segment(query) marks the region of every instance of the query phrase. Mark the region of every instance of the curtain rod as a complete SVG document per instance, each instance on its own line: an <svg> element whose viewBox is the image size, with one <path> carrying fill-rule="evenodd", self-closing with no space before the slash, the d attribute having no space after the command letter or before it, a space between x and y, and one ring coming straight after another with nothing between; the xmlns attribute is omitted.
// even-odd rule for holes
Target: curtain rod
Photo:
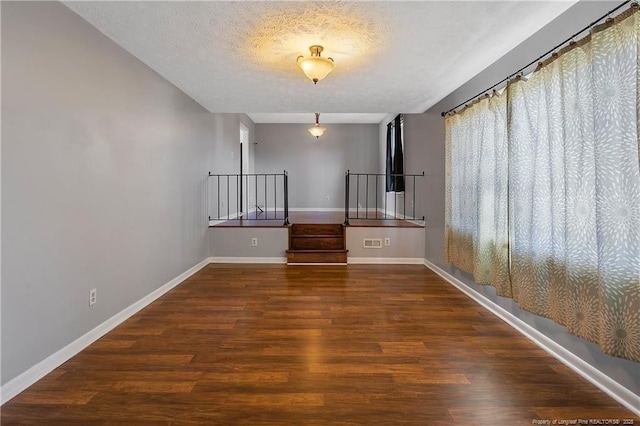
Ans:
<svg viewBox="0 0 640 426"><path fill-rule="evenodd" d="M636 2L635 0L625 0L625 1L613 9L609 11L591 23L586 26L551 49L515 72L472 97L452 108L441 113L442 117L464 105L468 102L475 99L506 81L507 81L551 53L555 51L560 47L572 40L580 34L594 26L599 22L627 4L627 3Z"/></svg>

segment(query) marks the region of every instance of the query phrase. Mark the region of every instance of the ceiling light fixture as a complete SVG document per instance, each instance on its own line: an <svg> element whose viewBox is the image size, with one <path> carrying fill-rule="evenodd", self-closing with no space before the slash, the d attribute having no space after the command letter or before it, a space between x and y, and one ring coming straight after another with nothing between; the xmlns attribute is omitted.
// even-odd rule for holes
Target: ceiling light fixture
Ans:
<svg viewBox="0 0 640 426"><path fill-rule="evenodd" d="M308 130L311 135L316 137L316 139L323 135L326 130L326 128L319 125L319 117L320 113L315 113L315 125L309 128L308 129Z"/></svg>
<svg viewBox="0 0 640 426"><path fill-rule="evenodd" d="M335 67L334 60L331 58L325 58L321 57L321 53L324 49L323 46L317 45L313 45L309 47L311 54L309 57L299 56L297 59L297 65L309 79L311 79L315 84L326 77Z"/></svg>

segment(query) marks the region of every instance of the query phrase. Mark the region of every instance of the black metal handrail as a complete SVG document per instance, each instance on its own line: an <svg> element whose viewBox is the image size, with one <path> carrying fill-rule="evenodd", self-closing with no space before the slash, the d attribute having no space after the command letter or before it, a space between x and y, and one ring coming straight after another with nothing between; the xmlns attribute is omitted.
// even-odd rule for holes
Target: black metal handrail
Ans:
<svg viewBox="0 0 640 426"><path fill-rule="evenodd" d="M207 192L210 201L208 205L209 213L209 221L246 220L282 220L284 225L289 225L288 188L288 174L285 170L283 173L227 174L214 174L209 172L207 182Z"/></svg>
<svg viewBox="0 0 640 426"><path fill-rule="evenodd" d="M389 175L380 173L352 173L348 170L345 176L345 224L349 224L349 219L361 219L378 220L382 219L393 220L417 220L424 221L424 216L416 217L416 178L421 178L425 176L424 171L420 174L393 174ZM386 192L386 180L387 176L404 178L406 188L402 193L402 210L398 211L398 192ZM351 180L355 180L355 208L351 208L352 195L351 190ZM406 208L407 194L411 196L411 213L409 216ZM393 194L393 211L389 210L387 194ZM355 217L350 213L355 209ZM364 207L360 204L364 200ZM382 197L382 203L378 202ZM363 198L360 193L364 192Z"/></svg>

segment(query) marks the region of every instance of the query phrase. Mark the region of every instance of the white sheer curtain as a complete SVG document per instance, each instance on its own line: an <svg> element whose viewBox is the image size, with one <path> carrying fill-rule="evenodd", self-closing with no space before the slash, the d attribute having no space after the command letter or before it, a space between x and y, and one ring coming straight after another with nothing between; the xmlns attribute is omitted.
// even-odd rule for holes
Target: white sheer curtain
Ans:
<svg viewBox="0 0 640 426"><path fill-rule="evenodd" d="M640 97L640 13L633 7L613 21L595 28L590 36L570 46L540 66L528 80L518 79L508 86L506 139L500 130L487 131L492 123L499 125L500 120L491 120L490 100L485 100L447 119L447 221L446 226L447 260L474 274L476 282L493 284L501 295L511 295L522 308L565 325L569 332L600 345L604 353L640 362L640 141L639 137ZM501 253L487 263L485 244L492 240L491 250L499 249L502 235L498 227L507 211L508 215L510 261L507 280L497 272L505 257ZM501 195L502 172L492 173L502 169L502 161L491 162L504 140L508 140L508 203Z"/></svg>
<svg viewBox="0 0 640 426"><path fill-rule="evenodd" d="M507 179L506 96L495 95L480 100L477 104L461 113L447 118L447 194L446 255L448 261L473 274L476 282L495 285L499 295L511 297L508 270L508 227L506 206L507 202Z"/></svg>
<svg viewBox="0 0 640 426"><path fill-rule="evenodd" d="M562 324L567 324L569 310L577 308L569 305L576 300L569 295L581 287L592 296L597 288L593 278L593 266L597 264L596 241L590 229L595 230L595 215L589 215L594 202L593 119L593 105L591 93L590 43L574 49L536 71L529 80L517 80L509 86L510 196L510 222L512 226L512 275L513 297L523 309L551 318ZM580 310L593 309L593 304L589 303Z"/></svg>
<svg viewBox="0 0 640 426"><path fill-rule="evenodd" d="M595 114L595 122L596 226L598 246L598 259L600 311L599 320L599 342L605 352L640 362L640 141L639 137L640 111L640 14L636 5L613 26L598 29L593 36L593 67Z"/></svg>

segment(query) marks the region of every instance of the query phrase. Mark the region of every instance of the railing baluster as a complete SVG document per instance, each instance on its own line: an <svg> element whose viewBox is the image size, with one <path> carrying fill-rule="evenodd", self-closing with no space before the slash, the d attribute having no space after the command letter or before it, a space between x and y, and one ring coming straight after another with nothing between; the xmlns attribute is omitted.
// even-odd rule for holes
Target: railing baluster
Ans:
<svg viewBox="0 0 640 426"><path fill-rule="evenodd" d="M356 219L359 219L359 182L360 174L356 174L357 181L356 190Z"/></svg>
<svg viewBox="0 0 640 426"><path fill-rule="evenodd" d="M384 218L386 221L387 217L387 212L388 198L386 188L386 175L385 177L385 184L384 203Z"/></svg>
<svg viewBox="0 0 640 426"><path fill-rule="evenodd" d="M378 214L377 208L378 204L378 190L379 192L378 184L378 180L379 182L378 176L375 176L375 217L377 220Z"/></svg>
<svg viewBox="0 0 640 426"><path fill-rule="evenodd" d="M397 210L397 191L394 191L394 212L393 214L395 219L399 218L398 217ZM393 177L392 178L393 180Z"/></svg>
<svg viewBox="0 0 640 426"><path fill-rule="evenodd" d="M403 202L403 220L406 220L406 190L405 190L402 198ZM404 183L404 176L402 176L402 179Z"/></svg>
<svg viewBox="0 0 640 426"><path fill-rule="evenodd" d="M231 176L227 175L227 221L230 217L229 202L229 192L230 194L229 187L229 181L230 177Z"/></svg>
<svg viewBox="0 0 640 426"><path fill-rule="evenodd" d="M344 224L347 225L349 224L349 191L350 171L348 170L345 176L345 219Z"/></svg>
<svg viewBox="0 0 640 426"><path fill-rule="evenodd" d="M369 207L368 202L369 184L369 176L367 173L366 178L366 195L365 199L366 213L365 212L367 220L369 217L368 213Z"/></svg>
<svg viewBox="0 0 640 426"><path fill-rule="evenodd" d="M284 171L284 178L283 176L284 182L284 225L288 225L289 224L288 215L288 175L286 171Z"/></svg>
<svg viewBox="0 0 640 426"><path fill-rule="evenodd" d="M416 180L416 176L414 174L413 179L413 187L412 206L412 218L415 219L415 204L416 198L416 183L415 185Z"/></svg>

